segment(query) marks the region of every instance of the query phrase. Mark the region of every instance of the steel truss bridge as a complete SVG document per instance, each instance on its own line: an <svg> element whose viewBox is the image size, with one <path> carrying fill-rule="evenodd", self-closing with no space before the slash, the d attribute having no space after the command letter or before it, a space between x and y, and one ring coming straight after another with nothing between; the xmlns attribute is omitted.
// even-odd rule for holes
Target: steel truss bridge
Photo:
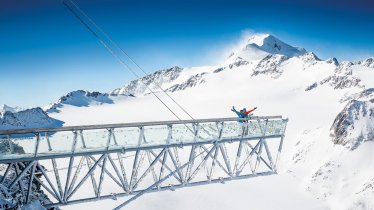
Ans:
<svg viewBox="0 0 374 210"><path fill-rule="evenodd" d="M203 119L193 120L97 125L64 127L51 129L32 129L0 131L0 141L6 152L0 155L0 165L3 169L3 173L0 177L0 184L8 189L14 189L20 193L19 202L26 204L38 198L34 190L41 190L48 196L48 200L41 203L47 208L106 199L117 199L122 196L126 196L122 204L115 209L120 209L143 194L147 193L215 183L223 183L227 181L275 174L277 170L277 164L282 147L287 121L280 116L246 118L245 122L238 122L238 118Z"/></svg>

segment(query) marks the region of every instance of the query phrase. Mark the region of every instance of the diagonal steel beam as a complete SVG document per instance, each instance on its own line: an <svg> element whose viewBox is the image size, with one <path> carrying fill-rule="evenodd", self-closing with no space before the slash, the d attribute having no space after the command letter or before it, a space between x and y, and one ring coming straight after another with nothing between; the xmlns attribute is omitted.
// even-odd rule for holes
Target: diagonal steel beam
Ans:
<svg viewBox="0 0 374 210"><path fill-rule="evenodd" d="M23 178L24 178L25 175L27 171L29 171L30 168L33 167L36 161L33 161L29 163L24 169L13 181L8 187L9 189L14 187L15 184Z"/></svg>
<svg viewBox="0 0 374 210"><path fill-rule="evenodd" d="M37 164L37 168L42 172L43 176L43 178L47 181L49 185L52 189L53 193L51 191L39 178L35 177L38 182L53 196L60 202L62 202L62 200L61 196L55 188L49 177L43 167L38 162Z"/></svg>
<svg viewBox="0 0 374 210"><path fill-rule="evenodd" d="M38 162L34 162L32 166L30 177L28 181L29 181L29 183L26 199L26 204L30 203L30 197L32 192L32 188L34 179L36 166L37 165L36 163Z"/></svg>
<svg viewBox="0 0 374 210"><path fill-rule="evenodd" d="M77 191L86 180L93 172L99 163L100 162L106 157L106 154L103 154L94 164L92 167L84 177L74 189L67 197L64 201L65 202Z"/></svg>
<svg viewBox="0 0 374 210"><path fill-rule="evenodd" d="M10 172L12 167L13 167L15 163L9 163L11 164L7 164L7 168L5 172L4 173L3 177L2 175L2 179L0 183L0 184L4 184L6 178Z"/></svg>
<svg viewBox="0 0 374 210"><path fill-rule="evenodd" d="M175 170L171 172L163 178L161 179L157 182L153 184L144 190L140 191L134 196L120 205L115 208L114 209L114 210L118 210L125 206L131 202L135 200L144 194L150 191L158 186L163 182L167 180L171 177L173 176L173 174L177 173L177 170L182 170L188 166L189 164L189 162L183 164L180 168ZM193 157L195 158L203 154L204 153L201 153L195 156ZM211 152L213 148L209 151ZM182 183L181 185L183 185Z"/></svg>
<svg viewBox="0 0 374 210"><path fill-rule="evenodd" d="M127 191L128 185L127 187L127 183L124 180L124 179L120 173L114 161L111 157L109 153L108 158L110 162L110 163L115 171L115 172L120 180L120 181L122 185L123 190Z"/></svg>
<svg viewBox="0 0 374 210"><path fill-rule="evenodd" d="M167 169L170 173L172 171L170 167L166 164L164 165L165 169ZM148 151L152 154L152 156L156 157L157 156L156 153L155 154L152 150ZM176 175L173 176L178 180L178 181L182 183L182 179L181 181L180 178ZM160 159L157 161L162 164L162 160ZM157 179L156 182L158 179L157 177Z"/></svg>
<svg viewBox="0 0 374 210"><path fill-rule="evenodd" d="M140 182L144 179L147 174L148 176L148 174L161 157L166 151L166 149L163 149L159 154L153 161L150 165L140 177L135 183L133 186L133 189L135 189Z"/></svg>
<svg viewBox="0 0 374 210"><path fill-rule="evenodd" d="M207 154L203 159L202 161L191 175L188 179L187 182L190 182L201 168L206 161L210 156L210 155L215 147L216 147L216 145L212 147ZM203 154L202 152L201 154Z"/></svg>
<svg viewBox="0 0 374 210"><path fill-rule="evenodd" d="M104 171L118 186L122 188L122 183L121 185L120 181L117 180L112 173L110 173L108 169L101 164L99 162L98 167L102 167L100 168L104 169ZM96 161L96 160L93 156L89 156L89 158L91 158L95 163ZM111 154L107 153L105 153L109 156Z"/></svg>

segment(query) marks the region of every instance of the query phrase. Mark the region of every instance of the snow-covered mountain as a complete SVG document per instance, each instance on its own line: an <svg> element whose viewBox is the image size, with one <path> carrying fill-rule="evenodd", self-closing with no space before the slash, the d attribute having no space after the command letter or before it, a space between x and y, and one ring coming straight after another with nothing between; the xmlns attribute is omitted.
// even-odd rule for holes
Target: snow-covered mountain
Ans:
<svg viewBox="0 0 374 210"><path fill-rule="evenodd" d="M14 113L20 111L24 110L23 109L19 107L11 107L5 104L1 105L0 106L0 117L2 117L3 116L5 112L10 112Z"/></svg>
<svg viewBox="0 0 374 210"><path fill-rule="evenodd" d="M31 128L49 128L58 127L62 126L63 122L59 120L54 119L48 116L42 109L38 107L39 108L25 109L27 110L18 111L18 112L13 109L12 108L13 112L9 111L6 111L0 118L0 130L18 129Z"/></svg>
<svg viewBox="0 0 374 210"><path fill-rule="evenodd" d="M166 83L169 83L173 81L178 78L180 74L183 69L179 67L176 66L171 68L157 71L142 78L135 80L132 81L126 84L122 87L116 89L111 92L111 95L131 95L136 96L141 95L148 91L148 88L154 89Z"/></svg>
<svg viewBox="0 0 374 210"><path fill-rule="evenodd" d="M77 107L87 107L91 105L112 104L113 100L110 95L106 93L94 92L85 91L81 90L77 90L69 93L67 95L63 96L55 102L52 103L44 108L48 113L57 112L65 106L67 105Z"/></svg>
<svg viewBox="0 0 374 210"><path fill-rule="evenodd" d="M268 34L261 34L250 37L247 42L246 45L239 50L231 53L228 59L224 63L224 65L217 68L212 72L217 73L225 69L232 69L236 67L243 66L253 63L258 63L258 69L270 67L276 67L276 65L290 57L302 55L307 53L305 49L291 46ZM204 71L200 71L194 72L196 68L192 68L192 74L186 74L189 68L184 69L176 66L169 69L161 70L140 79L134 80L126 84L122 87L112 91L111 94L118 94L140 96L138 95L150 94L148 88L156 91L160 91L158 85L172 92L179 90L183 90L188 87L194 87L204 82L203 75L211 71L206 72ZM262 59L265 59L260 63L257 62Z"/></svg>
<svg viewBox="0 0 374 210"><path fill-rule="evenodd" d="M339 144L346 145L348 148L353 149L357 148L362 142L369 141L374 141L374 88L366 90L359 94L357 98L350 100L346 106L337 116L332 126L331 131L332 131L331 135L333 139L334 143Z"/></svg>
<svg viewBox="0 0 374 210"><path fill-rule="evenodd" d="M271 35L267 34L258 34L249 37L246 45L239 50L231 53L228 60L232 62L232 61L238 59L236 58L241 58L247 60L256 60L261 59L265 57L270 54L276 54L283 55L288 57L292 57L301 55L306 53L306 50L302 48L296 47L291 46L281 41L275 37Z"/></svg>
<svg viewBox="0 0 374 210"><path fill-rule="evenodd" d="M353 87L365 87L360 83L360 79L352 73L352 68L356 68L362 66L369 67L373 65L373 59L370 58L364 61L355 63L349 62L343 62L339 63L336 58L334 58L323 61L316 56L313 52L307 52L304 48L293 47L268 34L252 35L248 40L246 45L239 50L231 53L228 59L222 62L222 65L215 66L184 68L174 67L169 69L157 71L153 74L130 82L121 87L112 91L111 94L120 94L140 96L150 94L148 88L156 92L161 91L159 85L163 89L170 92L184 90L189 87L194 87L204 83L211 73L218 73L223 71L244 68L251 72L251 76L256 76L262 74L269 75L275 79L282 75L282 71L288 68L282 68L283 65L289 66L293 63L302 63L302 69L315 68L312 66L329 65L326 76L319 79L319 81L314 81L306 87L308 91L320 85L329 85L337 89Z"/></svg>
<svg viewBox="0 0 374 210"><path fill-rule="evenodd" d="M243 107L258 106L255 115L281 115L290 118L278 176L266 177L266 181L256 180L243 180L237 185L228 183L219 187L224 192L235 189L229 198L236 200L230 204L237 206L228 206L227 193L216 193L213 187L184 189L180 191L157 193L144 197L142 202L132 204L131 209L149 209L150 203L158 203L156 209L212 209L225 210L229 208L240 209L247 209L249 199L254 209L320 209L343 210L359 209L366 210L374 209L374 152L373 130L374 108L374 58L369 58L359 62L339 61L335 58L321 60L317 55L302 48L291 46L268 34L258 34L247 38L246 43L237 50L230 52L230 56L219 65L183 68L175 67L159 71L137 80L132 81L114 90L109 94L92 94L84 91L73 92L62 98L48 109L49 116L64 121L66 125L73 125L130 122L174 119L165 107L151 94L148 88L152 90L180 116L187 118L157 86L161 86L195 118L210 118L235 116L230 110L232 105ZM109 208L119 203L111 202L84 204L85 208L96 209ZM158 202L166 197L172 197L175 202ZM273 200L286 192L293 196L281 196L280 201ZM195 200L184 207L187 198ZM71 209L84 207L75 205ZM240 199L242 194L246 195L245 199ZM206 201L213 201L208 206ZM270 204L269 199L275 202ZM300 203L294 202L301 199ZM286 186L280 185L284 182Z"/></svg>
<svg viewBox="0 0 374 210"><path fill-rule="evenodd" d="M367 58L366 60L357 62L357 64L367 67L374 68L374 57L370 57L372 58Z"/></svg>

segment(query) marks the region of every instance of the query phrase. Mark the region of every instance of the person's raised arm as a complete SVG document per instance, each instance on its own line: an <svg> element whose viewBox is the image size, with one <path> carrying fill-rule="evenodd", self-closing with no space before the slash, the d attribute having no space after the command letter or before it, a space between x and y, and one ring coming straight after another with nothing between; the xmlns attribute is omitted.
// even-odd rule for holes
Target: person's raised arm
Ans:
<svg viewBox="0 0 374 210"><path fill-rule="evenodd" d="M231 110L231 111L235 112L239 117L240 112L237 111L234 106L233 106Z"/></svg>
<svg viewBox="0 0 374 210"><path fill-rule="evenodd" d="M244 113L247 115L251 113L252 112L258 108L256 107Z"/></svg>

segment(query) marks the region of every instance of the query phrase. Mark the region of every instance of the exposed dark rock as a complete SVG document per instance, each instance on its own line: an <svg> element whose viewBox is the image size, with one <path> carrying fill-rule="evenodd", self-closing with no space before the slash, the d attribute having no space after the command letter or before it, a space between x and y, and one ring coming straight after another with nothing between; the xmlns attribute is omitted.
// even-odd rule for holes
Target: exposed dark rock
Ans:
<svg viewBox="0 0 374 210"><path fill-rule="evenodd" d="M366 141L374 141L374 97L370 100L361 101L359 100L351 100L341 112L336 117L331 128L331 136L334 143L344 145L353 150L363 142Z"/></svg>
<svg viewBox="0 0 374 210"><path fill-rule="evenodd" d="M171 82L178 78L183 69L179 67L176 66L171 68L163 70L157 71L154 73L136 80L134 80L124 85L123 87L116 89L111 92L112 95L130 95L137 96L145 94L145 93L148 89L149 88L153 88L159 86L157 85L161 86L162 84Z"/></svg>
<svg viewBox="0 0 374 210"><path fill-rule="evenodd" d="M231 70L234 66L237 67L245 65L248 65L249 63L250 62L240 59L236 59L238 60L228 66Z"/></svg>
<svg viewBox="0 0 374 210"><path fill-rule="evenodd" d="M337 75L333 75L326 78L319 82L322 85L326 83L327 83L335 89L341 89L353 87L362 87L360 84L361 80L359 78L349 75L345 75L341 76Z"/></svg>
<svg viewBox="0 0 374 210"><path fill-rule="evenodd" d="M326 62L330 64L334 64L335 66L339 66L339 64L338 60L334 57L335 58L330 59L329 58Z"/></svg>
<svg viewBox="0 0 374 210"><path fill-rule="evenodd" d="M308 86L305 90L305 91L309 91L317 87L318 84L316 83L311 84L313 85Z"/></svg>
<svg viewBox="0 0 374 210"><path fill-rule="evenodd" d="M277 54L275 55L269 55L262 59L253 70L252 76L255 76L261 74L265 74L272 75L272 77L276 78L280 76L282 72L281 73L280 67L282 63L283 62L288 59L288 57L283 55L279 55Z"/></svg>
<svg viewBox="0 0 374 210"><path fill-rule="evenodd" d="M204 72L204 73L197 74L193 76L192 76L186 81L180 84L177 84L167 89L166 91L174 92L176 91L185 90L185 89L190 87L194 87L205 82L204 78L203 80L203 75L208 74Z"/></svg>
<svg viewBox="0 0 374 210"><path fill-rule="evenodd" d="M218 73L224 70L225 68L226 67L223 67L219 68L213 71L213 73Z"/></svg>

